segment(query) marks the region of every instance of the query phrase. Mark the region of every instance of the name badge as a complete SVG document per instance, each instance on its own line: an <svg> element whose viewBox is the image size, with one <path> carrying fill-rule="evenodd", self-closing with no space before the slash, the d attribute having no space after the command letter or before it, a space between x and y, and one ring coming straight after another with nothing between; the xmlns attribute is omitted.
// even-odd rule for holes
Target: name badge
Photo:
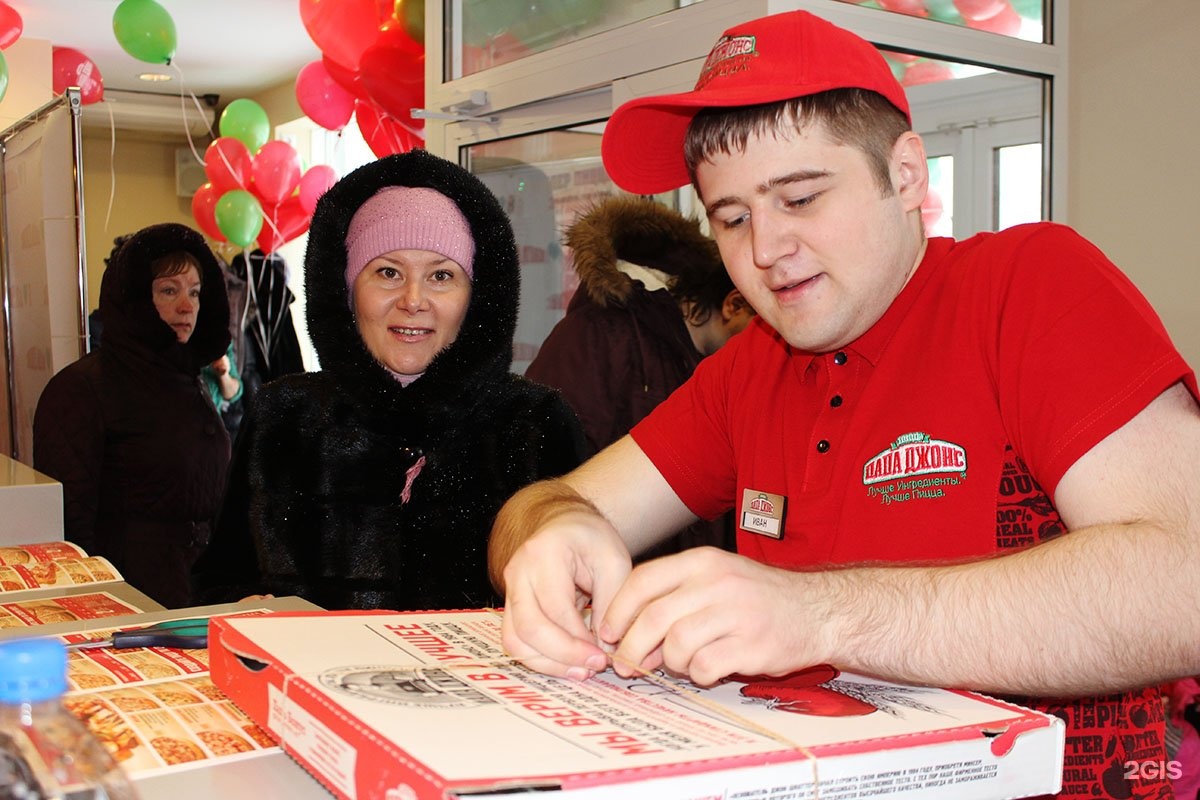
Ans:
<svg viewBox="0 0 1200 800"><path fill-rule="evenodd" d="M783 535L786 500L785 496L745 488L741 505L742 511L739 528L748 532L766 536L776 539L781 539Z"/></svg>

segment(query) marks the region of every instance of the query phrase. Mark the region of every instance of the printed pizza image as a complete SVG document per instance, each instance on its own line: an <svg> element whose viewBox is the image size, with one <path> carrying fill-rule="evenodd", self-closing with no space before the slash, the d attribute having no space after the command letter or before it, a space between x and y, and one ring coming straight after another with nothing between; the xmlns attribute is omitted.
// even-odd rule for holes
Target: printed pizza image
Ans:
<svg viewBox="0 0 1200 800"><path fill-rule="evenodd" d="M176 667L155 657L153 658L147 658L131 659L133 666L147 678L162 678L178 676L180 670Z"/></svg>
<svg viewBox="0 0 1200 800"><path fill-rule="evenodd" d="M226 698L222 691L214 685L209 678L202 678L191 683L191 687L203 695L209 700L218 701L225 700Z"/></svg>
<svg viewBox="0 0 1200 800"><path fill-rule="evenodd" d="M90 557L85 559L81 562L98 581L105 581L116 580L118 577L103 559L95 557Z"/></svg>
<svg viewBox="0 0 1200 800"><path fill-rule="evenodd" d="M95 579L82 562L72 561L59 562L63 569L70 577L73 584L81 584L94 582Z"/></svg>
<svg viewBox="0 0 1200 800"><path fill-rule="evenodd" d="M59 565L55 562L46 562L48 563L34 564L28 568L30 573L38 583L45 585L55 583L58 579Z"/></svg>
<svg viewBox="0 0 1200 800"><path fill-rule="evenodd" d="M192 742L172 737L159 736L151 739L150 744L166 763L171 765L206 759L203 751Z"/></svg>
<svg viewBox="0 0 1200 800"><path fill-rule="evenodd" d="M154 700L141 694L129 693L124 693L120 694L114 693L107 696L109 701L120 710L128 712L137 711L144 711L157 709L160 706Z"/></svg>
<svg viewBox="0 0 1200 800"><path fill-rule="evenodd" d="M28 563L31 559L29 552L21 548L7 547L0 547L0 564L23 564Z"/></svg>
<svg viewBox="0 0 1200 800"><path fill-rule="evenodd" d="M136 735L127 725L124 719L106 703L94 696L66 696L63 701L64 705L73 715L82 720L118 761L128 760L140 744Z"/></svg>
<svg viewBox="0 0 1200 800"><path fill-rule="evenodd" d="M266 748L273 747L277 744L265 730L254 724L247 724L242 726L243 731L261 747Z"/></svg>
<svg viewBox="0 0 1200 800"><path fill-rule="evenodd" d="M247 740L233 733L215 730L202 730L196 734L214 755L221 756L252 751L253 747Z"/></svg>
<svg viewBox="0 0 1200 800"><path fill-rule="evenodd" d="M0 566L0 591L18 591L28 588L17 571L11 567L4 566Z"/></svg>
<svg viewBox="0 0 1200 800"><path fill-rule="evenodd" d="M76 672L69 674L69 678L81 689L89 689L115 685L116 681L111 676L90 672Z"/></svg>
<svg viewBox="0 0 1200 800"><path fill-rule="evenodd" d="M28 604L21 604L40 624L48 624L60 622L78 621L79 617L65 608L54 603L30 603Z"/></svg>
<svg viewBox="0 0 1200 800"><path fill-rule="evenodd" d="M189 692L167 686L151 686L146 688L165 705L176 706L193 704L203 702L203 698Z"/></svg>
<svg viewBox="0 0 1200 800"><path fill-rule="evenodd" d="M18 619L5 613L0 613L0 628L23 627L23 623Z"/></svg>

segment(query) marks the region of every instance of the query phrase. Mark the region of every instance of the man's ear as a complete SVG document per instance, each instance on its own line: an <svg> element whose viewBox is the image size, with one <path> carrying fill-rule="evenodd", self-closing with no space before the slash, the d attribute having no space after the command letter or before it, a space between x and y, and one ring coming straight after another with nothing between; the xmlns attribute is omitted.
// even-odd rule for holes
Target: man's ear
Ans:
<svg viewBox="0 0 1200 800"><path fill-rule="evenodd" d="M732 289L725 297L722 304L721 311L722 321L727 322L739 313L746 311L754 313L745 299L738 289Z"/></svg>
<svg viewBox="0 0 1200 800"><path fill-rule="evenodd" d="M927 194L929 181L928 166L923 141L917 133L909 131L899 137L893 147L891 165L893 185L901 199L905 210L910 211L919 209Z"/></svg>

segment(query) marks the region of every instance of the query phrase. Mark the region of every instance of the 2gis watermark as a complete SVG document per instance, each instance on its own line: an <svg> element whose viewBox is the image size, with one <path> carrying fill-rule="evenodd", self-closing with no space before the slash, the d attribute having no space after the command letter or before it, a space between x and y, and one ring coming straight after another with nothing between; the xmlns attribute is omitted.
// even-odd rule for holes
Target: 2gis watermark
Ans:
<svg viewBox="0 0 1200 800"><path fill-rule="evenodd" d="M1164 778L1172 781L1180 779L1184 774L1182 762L1175 760L1168 761L1156 760L1147 760L1143 761L1128 761L1124 763L1124 777L1128 780L1155 780Z"/></svg>

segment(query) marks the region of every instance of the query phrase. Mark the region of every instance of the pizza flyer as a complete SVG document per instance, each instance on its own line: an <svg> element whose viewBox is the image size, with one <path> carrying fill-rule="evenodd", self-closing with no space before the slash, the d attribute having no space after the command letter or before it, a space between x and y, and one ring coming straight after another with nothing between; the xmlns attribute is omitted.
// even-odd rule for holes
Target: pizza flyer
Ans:
<svg viewBox="0 0 1200 800"><path fill-rule="evenodd" d="M24 565L49 562L62 559L75 559L87 557L87 553L77 545L66 541L55 541L51 542L10 546L0 546L0 565Z"/></svg>
<svg viewBox="0 0 1200 800"><path fill-rule="evenodd" d="M69 692L63 704L84 722L114 756L128 774L137 777L180 766L210 765L214 760L251 756L276 747L270 737L231 704L206 674L183 679L83 692Z"/></svg>
<svg viewBox="0 0 1200 800"><path fill-rule="evenodd" d="M76 650L68 652L68 693L63 703L95 733L129 774L136 777L182 767L205 766L217 760L248 757L277 747L271 737L225 697L208 676L208 650L159 647L101 648ZM119 628L102 628L62 635L61 639L68 644L104 639ZM271 612L256 608L231 616L255 616Z"/></svg>
<svg viewBox="0 0 1200 800"><path fill-rule="evenodd" d="M19 627L98 619L139 613L143 610L106 592L90 593L5 603L0 601L0 628Z"/></svg>
<svg viewBox="0 0 1200 800"><path fill-rule="evenodd" d="M39 561L26 564L15 564L0 566L0 592L114 582L122 580L120 574L106 558L90 557L67 558L50 561Z"/></svg>

